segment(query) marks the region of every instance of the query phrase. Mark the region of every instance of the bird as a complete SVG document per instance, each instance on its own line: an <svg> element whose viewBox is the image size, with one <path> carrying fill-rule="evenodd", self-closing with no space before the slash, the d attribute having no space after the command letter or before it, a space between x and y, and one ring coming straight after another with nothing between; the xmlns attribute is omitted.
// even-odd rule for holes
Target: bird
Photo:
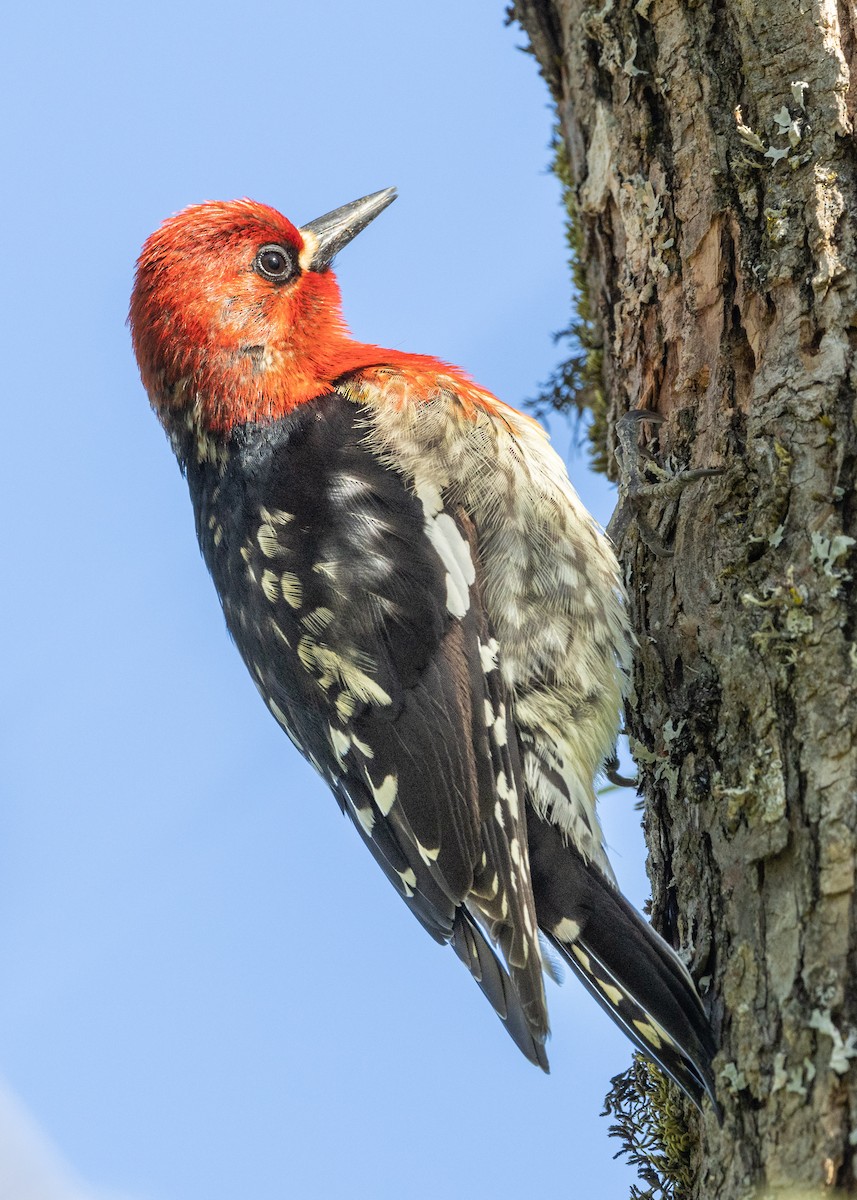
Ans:
<svg viewBox="0 0 857 1200"><path fill-rule="evenodd" d="M396 198L387 187L298 227L272 207L249 199L195 204L166 219L145 242L138 259L128 321L141 380L187 480L201 552L218 593L228 630L271 716L319 773L399 896L434 940L452 946L527 1059L547 1072L548 1011L543 980L564 963L645 1056L663 1070L699 1109L706 1094L715 1106L713 1031L692 978L682 959L621 894L604 848L593 782L615 742L633 641L612 546L581 503L542 426L440 359L356 341L346 326L333 258Z"/></svg>

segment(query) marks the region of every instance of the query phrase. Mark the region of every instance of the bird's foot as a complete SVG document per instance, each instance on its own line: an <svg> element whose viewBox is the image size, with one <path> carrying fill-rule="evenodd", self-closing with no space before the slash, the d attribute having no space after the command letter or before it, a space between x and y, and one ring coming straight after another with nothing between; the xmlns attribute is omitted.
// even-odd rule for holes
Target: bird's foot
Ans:
<svg viewBox="0 0 857 1200"><path fill-rule="evenodd" d="M603 771L605 777L613 786L621 788L637 788L639 781L638 777L629 777L620 773L619 768L619 759L615 749L605 761Z"/></svg>
<svg viewBox="0 0 857 1200"><path fill-rule="evenodd" d="M688 485L699 480L724 474L724 468L707 468L673 471L659 465L648 450L640 446L638 437L640 425L644 423L658 425L665 420L661 414L646 410L633 410L620 419L616 427L617 441L616 457L619 468L619 502L607 528L607 533L616 547L620 546L631 523L635 518L642 539L650 550L659 557L672 557L674 552L669 548L648 521L647 510L654 501L676 501Z"/></svg>

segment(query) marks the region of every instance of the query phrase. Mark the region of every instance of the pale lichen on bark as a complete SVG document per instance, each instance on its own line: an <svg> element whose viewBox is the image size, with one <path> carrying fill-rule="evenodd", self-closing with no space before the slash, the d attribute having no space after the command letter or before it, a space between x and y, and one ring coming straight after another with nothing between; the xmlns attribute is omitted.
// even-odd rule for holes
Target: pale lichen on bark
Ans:
<svg viewBox="0 0 857 1200"><path fill-rule="evenodd" d="M722 478L701 480L647 512L673 556L658 555L632 523L620 547L639 643L628 721L644 784L655 922L684 952L707 988L723 1047L716 1065L726 1124L702 1121L698 1171L688 1195L727 1199L801 1188L857 1192L857 918L854 887L857 846L857 712L855 616L857 413L857 154L855 150L855 14L832 0L600 0L518 0L514 12L528 33L556 102L577 204L588 306L601 331L609 450L617 421L631 409L652 409L666 419L644 436L661 467L725 468Z"/></svg>

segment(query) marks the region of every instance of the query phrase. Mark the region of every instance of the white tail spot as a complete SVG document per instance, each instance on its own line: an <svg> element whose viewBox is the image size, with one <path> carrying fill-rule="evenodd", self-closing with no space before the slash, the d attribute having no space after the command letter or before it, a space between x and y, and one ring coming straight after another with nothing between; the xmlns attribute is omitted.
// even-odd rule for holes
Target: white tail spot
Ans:
<svg viewBox="0 0 857 1200"><path fill-rule="evenodd" d="M553 933L556 938L562 942L567 943L574 943L580 935L580 924L568 917L562 919L553 927Z"/></svg>

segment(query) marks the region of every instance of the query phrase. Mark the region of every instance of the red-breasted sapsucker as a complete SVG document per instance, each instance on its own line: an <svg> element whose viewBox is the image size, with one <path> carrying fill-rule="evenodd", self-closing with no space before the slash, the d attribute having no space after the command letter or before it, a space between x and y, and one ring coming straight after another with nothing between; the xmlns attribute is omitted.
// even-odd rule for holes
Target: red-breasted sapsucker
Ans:
<svg viewBox="0 0 857 1200"><path fill-rule="evenodd" d="M540 427L439 360L355 342L346 329L331 261L340 249L394 199L389 188L297 228L274 209L248 200L201 204L170 218L146 241L138 262L129 320L142 380L189 483L199 542L219 595L228 628L270 712L326 781L395 889L435 940L453 945L526 1057L545 1068L548 1019L542 977L553 947L639 1049L663 1068L696 1104L712 1089L713 1036L692 980L682 961L618 892L603 846L593 790L594 775L614 744L630 641L614 553L582 506Z"/></svg>

